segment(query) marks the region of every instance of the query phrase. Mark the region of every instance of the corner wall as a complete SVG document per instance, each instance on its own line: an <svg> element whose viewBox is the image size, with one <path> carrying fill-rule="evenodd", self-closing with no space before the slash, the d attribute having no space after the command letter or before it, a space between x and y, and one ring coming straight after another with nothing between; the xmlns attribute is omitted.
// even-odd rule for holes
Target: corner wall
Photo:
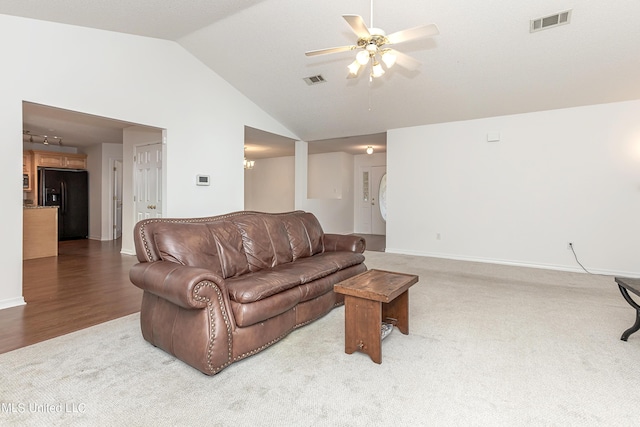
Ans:
<svg viewBox="0 0 640 427"><path fill-rule="evenodd" d="M345 153L333 153L335 162L333 167L341 174L340 185L342 198L319 199L308 198L308 163L312 161L308 155L308 143L304 141L296 141L295 150L295 208L311 212L317 217L325 233L353 234L353 217L354 213L353 200L353 163L352 156ZM325 160L324 156L320 156L321 162ZM333 185L330 191L333 195Z"/></svg>

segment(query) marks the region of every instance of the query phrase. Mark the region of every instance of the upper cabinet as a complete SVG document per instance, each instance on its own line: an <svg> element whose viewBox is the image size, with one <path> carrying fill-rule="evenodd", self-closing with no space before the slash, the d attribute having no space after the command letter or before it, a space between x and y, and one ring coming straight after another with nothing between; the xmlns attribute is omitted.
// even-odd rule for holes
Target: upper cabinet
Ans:
<svg viewBox="0 0 640 427"><path fill-rule="evenodd" d="M87 156L83 154L76 154L52 152L36 151L32 151L33 157L33 169L37 169L39 167L53 167L58 168L81 169L86 169L87 167L86 160Z"/></svg>

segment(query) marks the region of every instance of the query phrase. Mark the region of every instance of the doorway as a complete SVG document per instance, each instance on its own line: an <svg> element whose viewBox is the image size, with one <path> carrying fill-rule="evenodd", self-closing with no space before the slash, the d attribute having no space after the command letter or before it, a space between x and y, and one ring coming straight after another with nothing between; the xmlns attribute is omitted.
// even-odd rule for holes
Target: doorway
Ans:
<svg viewBox="0 0 640 427"><path fill-rule="evenodd" d="M123 203L122 199L123 187L122 180L123 182L123 170L122 161L117 159L112 161L114 166L111 168L112 178L111 180L112 184L112 193L111 197L112 203L112 217L113 227L112 225L113 233L113 240L119 239L122 235L122 209Z"/></svg>
<svg viewBox="0 0 640 427"><path fill-rule="evenodd" d="M386 166L372 166L371 169L372 199L371 220L372 234L377 235L386 235Z"/></svg>
<svg viewBox="0 0 640 427"><path fill-rule="evenodd" d="M140 221L144 219L162 217L162 169L163 163L161 142L149 145L135 146L135 174L134 181L135 189L134 196L136 221Z"/></svg>
<svg viewBox="0 0 640 427"><path fill-rule="evenodd" d="M381 166L361 166L359 170L358 191L359 196L356 208L359 210L359 223L356 221L356 228L365 234L386 236L386 165ZM381 188L384 190L382 195L385 200L380 200L381 192Z"/></svg>

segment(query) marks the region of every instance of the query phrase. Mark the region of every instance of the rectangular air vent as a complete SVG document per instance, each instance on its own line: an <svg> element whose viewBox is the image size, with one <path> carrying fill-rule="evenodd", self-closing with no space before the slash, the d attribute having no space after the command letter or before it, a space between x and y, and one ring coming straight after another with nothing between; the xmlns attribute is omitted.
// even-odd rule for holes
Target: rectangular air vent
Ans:
<svg viewBox="0 0 640 427"><path fill-rule="evenodd" d="M308 85L311 85L318 84L326 82L326 81L322 75L314 75L316 76L305 77L304 80Z"/></svg>
<svg viewBox="0 0 640 427"><path fill-rule="evenodd" d="M532 20L530 22L530 32L536 32L541 30L566 24L570 23L571 10L567 10L551 15Z"/></svg>

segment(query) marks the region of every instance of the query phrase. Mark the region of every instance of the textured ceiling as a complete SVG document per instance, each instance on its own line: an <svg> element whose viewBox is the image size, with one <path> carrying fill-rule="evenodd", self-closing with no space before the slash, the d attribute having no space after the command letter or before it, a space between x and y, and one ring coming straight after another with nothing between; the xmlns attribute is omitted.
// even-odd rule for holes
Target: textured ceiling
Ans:
<svg viewBox="0 0 640 427"><path fill-rule="evenodd" d="M341 15L358 14L371 24L371 4L369 0L327 0L320 2L305 2L298 0L229 1L157 0L72 0L46 1L3 0L0 4L1 13L175 40L302 139L312 141L382 133L394 128L627 100L640 98L640 27L634 18L640 16L640 3L636 0L581 0L535 0L524 2L497 0L482 2L467 0L375 0L373 10L374 25L390 33L410 27L431 23L439 25L440 36L393 46L423 63L417 71L411 72L396 66L371 84L366 77L346 80L347 66L353 59L354 51L307 58L304 51L355 43L355 37ZM529 33L529 20L572 8L571 24L533 33ZM309 86L301 79L321 73L327 83Z"/></svg>

